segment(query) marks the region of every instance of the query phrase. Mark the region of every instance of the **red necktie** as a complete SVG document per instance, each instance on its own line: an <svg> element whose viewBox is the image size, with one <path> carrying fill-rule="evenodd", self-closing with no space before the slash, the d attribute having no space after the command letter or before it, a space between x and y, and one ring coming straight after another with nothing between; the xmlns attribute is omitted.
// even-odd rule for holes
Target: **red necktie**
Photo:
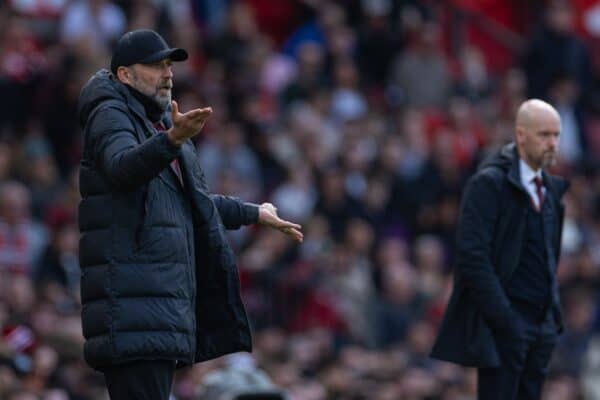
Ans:
<svg viewBox="0 0 600 400"><path fill-rule="evenodd" d="M175 158L170 164L172 169L178 178L179 182L183 187L183 181L181 169L177 158ZM159 133L166 133L167 131L166 127L161 120L159 122L152 124Z"/></svg>
<svg viewBox="0 0 600 400"><path fill-rule="evenodd" d="M538 210L542 210L544 202L544 194L542 189L543 187L542 179L538 176L536 176L533 180L535 184L536 188L536 193L539 201L539 205Z"/></svg>

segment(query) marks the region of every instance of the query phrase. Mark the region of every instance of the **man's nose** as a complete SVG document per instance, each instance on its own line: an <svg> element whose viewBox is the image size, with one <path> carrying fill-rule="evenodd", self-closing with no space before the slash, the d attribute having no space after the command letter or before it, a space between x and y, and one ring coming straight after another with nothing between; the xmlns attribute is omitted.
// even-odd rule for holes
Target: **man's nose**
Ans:
<svg viewBox="0 0 600 400"><path fill-rule="evenodd" d="M163 77L168 78L173 78L172 66L168 65L163 68Z"/></svg>

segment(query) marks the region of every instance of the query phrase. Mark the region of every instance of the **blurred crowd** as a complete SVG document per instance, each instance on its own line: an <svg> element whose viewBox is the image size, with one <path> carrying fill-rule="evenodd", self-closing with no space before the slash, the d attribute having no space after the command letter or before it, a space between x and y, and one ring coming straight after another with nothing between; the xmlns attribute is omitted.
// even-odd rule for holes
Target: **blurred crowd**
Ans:
<svg viewBox="0 0 600 400"><path fill-rule="evenodd" d="M79 89L96 70L108 66L113 43L126 31L139 28L155 28L174 46L188 49L190 61L174 65L174 96L182 110L211 105L215 112L196 143L211 191L238 196L250 202L273 201L282 216L302 224L306 240L299 246L277 232L253 227L229 233L238 256L243 295L255 333L253 355L234 355L177 372L173 394L177 400L208 400L221 390L275 388L292 400L435 400L475 399L475 372L427 357L451 288L455 228L462 187L484 156L512 139L514 111L524 99L537 96L554 104L562 117L561 158L554 171L571 179L559 275L567 326L554 354L544 400L600 399L600 34L600 4L593 0L490 0L484 2L461 0L6 0L0 2L0 400L107 400L102 377L83 363L80 321L77 208L81 130L76 116Z"/></svg>

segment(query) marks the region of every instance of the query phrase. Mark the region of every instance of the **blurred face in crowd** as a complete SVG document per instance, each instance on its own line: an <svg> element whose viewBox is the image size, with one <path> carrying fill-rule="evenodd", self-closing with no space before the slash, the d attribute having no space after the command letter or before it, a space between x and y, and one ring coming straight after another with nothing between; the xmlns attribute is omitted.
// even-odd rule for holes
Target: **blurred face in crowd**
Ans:
<svg viewBox="0 0 600 400"><path fill-rule="evenodd" d="M573 31L574 19L574 13L568 1L560 0L552 1L546 13L546 20L549 27L554 31L559 33L568 34Z"/></svg>
<svg viewBox="0 0 600 400"><path fill-rule="evenodd" d="M51 389L44 393L42 400L69 400L69 396L68 395L64 390L60 389Z"/></svg>
<svg viewBox="0 0 600 400"><path fill-rule="evenodd" d="M35 290L34 290L32 282L27 276L16 275L11 278L12 282L8 282L9 287L8 291L8 295L6 300L9 307L10 312L23 313L28 312L34 305L36 298Z"/></svg>
<svg viewBox="0 0 600 400"><path fill-rule="evenodd" d="M7 399L9 400L38 400L38 398L35 394L22 391L24 392L19 392L12 395Z"/></svg>
<svg viewBox="0 0 600 400"><path fill-rule="evenodd" d="M79 232L77 226L74 224L70 224L65 226L57 232L55 240L57 249L61 254L77 254L79 241Z"/></svg>
<svg viewBox="0 0 600 400"><path fill-rule="evenodd" d="M167 59L151 64L134 64L128 67L120 66L117 72L120 81L129 85L140 92L154 100L154 101L161 109L166 110L171 102L171 92L173 84L172 61Z"/></svg>
<svg viewBox="0 0 600 400"><path fill-rule="evenodd" d="M549 104L539 100L530 100L523 103L517 112L516 131L516 139L520 157L534 170L551 166L555 163L558 150L561 123L559 115L555 109Z"/></svg>
<svg viewBox="0 0 600 400"><path fill-rule="evenodd" d="M0 217L7 223L11 225L15 225L22 222L27 219L29 215L30 199L30 195L27 188L22 184L15 182L9 182L0 187Z"/></svg>

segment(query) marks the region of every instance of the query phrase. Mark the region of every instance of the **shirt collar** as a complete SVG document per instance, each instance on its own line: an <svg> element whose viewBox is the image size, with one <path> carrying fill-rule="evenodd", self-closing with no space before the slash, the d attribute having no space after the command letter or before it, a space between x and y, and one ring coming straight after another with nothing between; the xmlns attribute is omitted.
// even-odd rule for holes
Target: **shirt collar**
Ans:
<svg viewBox="0 0 600 400"><path fill-rule="evenodd" d="M524 185L531 184L533 180L536 176L540 177L541 180L542 176L542 170L541 168L536 171L533 170L524 160L520 159L519 162L520 168L521 180Z"/></svg>

